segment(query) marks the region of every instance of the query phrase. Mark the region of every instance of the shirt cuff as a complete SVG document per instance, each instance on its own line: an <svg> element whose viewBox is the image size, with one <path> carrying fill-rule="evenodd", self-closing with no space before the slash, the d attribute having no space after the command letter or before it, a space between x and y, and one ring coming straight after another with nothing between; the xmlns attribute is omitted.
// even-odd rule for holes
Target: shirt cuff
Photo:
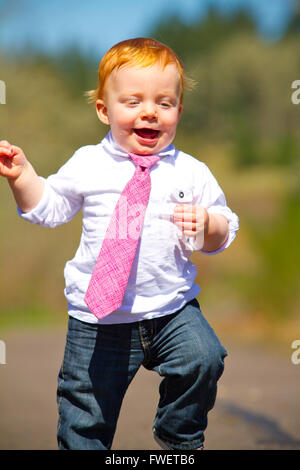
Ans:
<svg viewBox="0 0 300 470"><path fill-rule="evenodd" d="M229 208L221 206L215 206L208 209L208 213L212 214L216 214L223 215L228 221L229 226L228 229L228 236L224 243L217 250L213 251L206 251L197 249L195 245L195 240L194 242L194 246L197 251L206 255L214 255L219 253L223 251L230 246L236 237L236 233L239 228L239 221L238 216L229 209Z"/></svg>

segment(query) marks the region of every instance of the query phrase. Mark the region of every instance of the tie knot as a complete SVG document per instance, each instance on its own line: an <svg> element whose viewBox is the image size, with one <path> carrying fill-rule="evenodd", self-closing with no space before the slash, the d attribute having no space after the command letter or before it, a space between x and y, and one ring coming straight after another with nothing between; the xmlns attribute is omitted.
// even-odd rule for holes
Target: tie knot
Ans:
<svg viewBox="0 0 300 470"><path fill-rule="evenodd" d="M155 164L159 159L159 156L153 155L143 156L130 153L129 152L129 157L132 159L135 164L141 167L145 168L149 168Z"/></svg>

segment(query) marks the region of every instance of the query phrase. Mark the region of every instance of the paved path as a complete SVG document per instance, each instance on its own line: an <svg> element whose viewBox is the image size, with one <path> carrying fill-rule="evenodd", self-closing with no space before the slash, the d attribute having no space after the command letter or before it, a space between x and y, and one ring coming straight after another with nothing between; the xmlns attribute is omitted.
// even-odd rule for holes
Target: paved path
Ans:
<svg viewBox="0 0 300 470"><path fill-rule="evenodd" d="M209 423L206 435L206 449L300 449L300 365L294 365L291 361L292 350L288 350L284 353L252 346L237 345L232 340L221 338L230 355L226 358L226 369L219 383L219 392L216 405L209 415ZM65 332L59 329L50 331L34 330L3 334L1 338L6 344L6 365L0 364L0 449L56 449L56 430L57 414L55 398L57 374L64 348ZM158 391L159 377L154 373L141 369L128 391L124 401L114 442L113 449L126 450L141 449L152 450L159 449L152 437L151 427L158 399Z"/></svg>

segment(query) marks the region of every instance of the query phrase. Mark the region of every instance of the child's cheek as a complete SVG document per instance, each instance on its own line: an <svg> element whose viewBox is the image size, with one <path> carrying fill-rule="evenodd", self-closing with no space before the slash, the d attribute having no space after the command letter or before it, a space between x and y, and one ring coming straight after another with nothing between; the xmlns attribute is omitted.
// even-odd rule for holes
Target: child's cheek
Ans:
<svg viewBox="0 0 300 470"><path fill-rule="evenodd" d="M174 110L167 115L164 115L162 119L162 122L164 126L176 131L176 129L179 119L178 113Z"/></svg>

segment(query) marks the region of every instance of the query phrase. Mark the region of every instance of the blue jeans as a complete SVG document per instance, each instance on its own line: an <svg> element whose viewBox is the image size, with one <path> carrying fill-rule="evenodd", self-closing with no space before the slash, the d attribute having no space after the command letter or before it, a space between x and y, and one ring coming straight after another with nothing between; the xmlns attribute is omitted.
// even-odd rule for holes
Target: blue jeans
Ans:
<svg viewBox="0 0 300 470"><path fill-rule="evenodd" d="M224 369L224 358L227 354L211 327L201 313L198 302L195 298L177 312L160 318L127 324L101 325L84 323L70 316L64 357L58 378L57 400L59 411L58 434L58 449L97 450L107 450L111 447L123 398L130 383L141 365L147 369L156 371L162 378L159 389L160 397L152 431L171 448L182 450L196 449L202 445L207 424L207 413L214 405L217 389L217 382Z"/></svg>

